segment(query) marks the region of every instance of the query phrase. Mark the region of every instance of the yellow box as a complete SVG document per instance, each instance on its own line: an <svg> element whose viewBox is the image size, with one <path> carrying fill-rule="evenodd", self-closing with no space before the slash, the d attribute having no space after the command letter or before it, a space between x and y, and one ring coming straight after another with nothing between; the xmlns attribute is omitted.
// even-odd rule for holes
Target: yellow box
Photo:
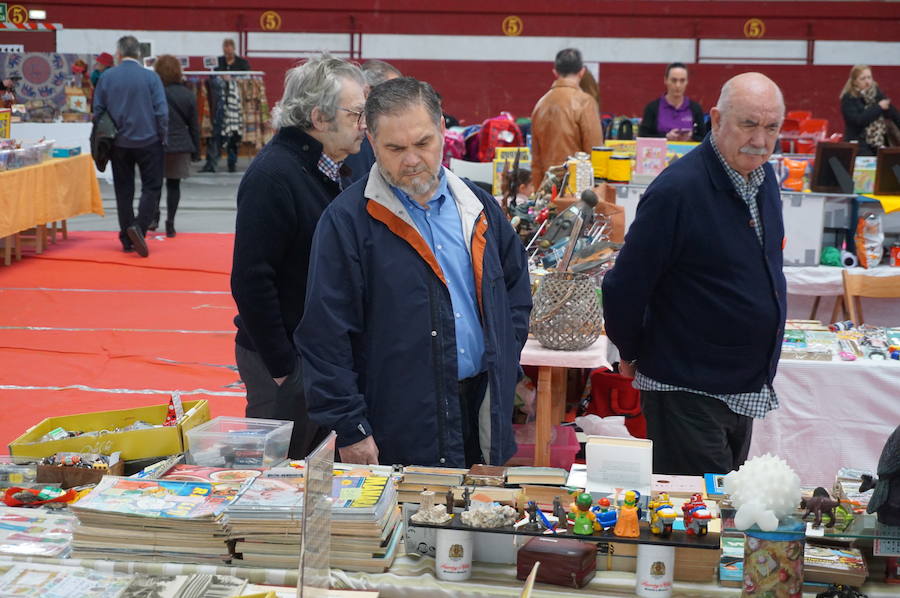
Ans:
<svg viewBox="0 0 900 598"><path fill-rule="evenodd" d="M2 108L0 111L0 138L8 138L12 135L10 133L11 111L9 108Z"/></svg>
<svg viewBox="0 0 900 598"><path fill-rule="evenodd" d="M495 147L495 159L508 159L514 162L517 151L519 154L520 161L526 161L530 162L530 149L526 146L522 147Z"/></svg>
<svg viewBox="0 0 900 598"><path fill-rule="evenodd" d="M37 424L9 444L9 454L15 458L41 458L60 452L99 453L107 455L120 450L123 461L167 456L185 451L184 432L200 424L210 420L210 410L207 400L184 401L185 416L177 426L118 432L112 430L127 427L139 421L157 425L164 423L168 404L121 410L106 411L48 418ZM41 442L41 438L58 427L71 431L110 431L99 435L79 436Z"/></svg>

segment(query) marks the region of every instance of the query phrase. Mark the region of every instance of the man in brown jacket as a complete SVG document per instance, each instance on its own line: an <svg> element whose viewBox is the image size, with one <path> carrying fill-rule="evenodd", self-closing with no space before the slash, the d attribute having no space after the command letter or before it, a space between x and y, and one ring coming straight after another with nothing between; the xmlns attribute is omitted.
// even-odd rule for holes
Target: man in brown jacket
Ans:
<svg viewBox="0 0 900 598"><path fill-rule="evenodd" d="M536 186L540 184L549 167L562 164L574 153L580 151L590 153L593 146L602 144L603 138L598 105L593 98L580 89L579 83L585 71L580 50L568 47L556 55L553 71L557 78L550 89L536 104L532 114L532 180Z"/></svg>

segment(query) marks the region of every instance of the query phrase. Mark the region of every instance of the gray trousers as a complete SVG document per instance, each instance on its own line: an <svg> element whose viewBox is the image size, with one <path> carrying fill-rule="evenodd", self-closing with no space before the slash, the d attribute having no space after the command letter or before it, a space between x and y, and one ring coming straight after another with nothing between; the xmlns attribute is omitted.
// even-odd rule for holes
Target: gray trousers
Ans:
<svg viewBox="0 0 900 598"><path fill-rule="evenodd" d="M303 459L324 439L328 431L320 427L309 419L303 389L300 362L298 357L293 371L280 386L276 384L258 353L235 344L236 361L240 376L246 388L247 397L246 418L276 419L294 422L289 455L292 459Z"/></svg>

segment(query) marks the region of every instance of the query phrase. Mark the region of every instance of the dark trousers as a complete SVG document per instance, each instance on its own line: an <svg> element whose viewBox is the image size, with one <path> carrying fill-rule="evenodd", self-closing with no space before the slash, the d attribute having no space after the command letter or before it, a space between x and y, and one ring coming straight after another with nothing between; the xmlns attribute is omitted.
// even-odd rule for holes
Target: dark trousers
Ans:
<svg viewBox="0 0 900 598"><path fill-rule="evenodd" d="M724 402L718 399L684 391L641 391L642 408L646 419L648 436L653 442L653 473L676 475L702 475L706 473L727 473L740 467L748 457L752 432L752 418L734 413Z"/></svg>
<svg viewBox="0 0 900 598"><path fill-rule="evenodd" d="M485 462L481 449L479 431L479 413L487 388L488 374L484 372L475 376L459 381L459 397L463 439L465 450L466 467Z"/></svg>
<svg viewBox="0 0 900 598"><path fill-rule="evenodd" d="M235 344L236 361L241 378L246 387L247 397L246 417L253 418L276 419L294 422L289 453L289 457L296 459L304 459L325 437L328 431L320 427L309 419L302 384L300 363L298 357L294 370L284 381L280 387L276 384L258 353Z"/></svg>
<svg viewBox="0 0 900 598"><path fill-rule="evenodd" d="M227 153L227 163L229 170L234 170L237 162L239 146L242 138L238 133L233 133L228 135L220 135L207 138L207 157L206 167L215 171L218 166L218 162L221 154L222 147L225 146Z"/></svg>
<svg viewBox="0 0 900 598"><path fill-rule="evenodd" d="M160 200L164 165L163 145L159 142L144 147L136 148L113 147L110 159L112 169L117 208L118 219L120 228L119 237L125 247L131 244L125 232L127 228L136 224L143 235L147 231ZM133 206L135 188L135 179L134 170L136 164L139 169L141 181L141 192L136 219Z"/></svg>

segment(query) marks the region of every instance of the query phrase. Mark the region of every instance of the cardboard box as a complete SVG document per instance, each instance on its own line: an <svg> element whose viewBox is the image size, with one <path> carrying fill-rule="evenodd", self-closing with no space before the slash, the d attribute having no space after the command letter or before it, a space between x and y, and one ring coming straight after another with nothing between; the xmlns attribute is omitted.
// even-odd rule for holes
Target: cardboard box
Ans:
<svg viewBox="0 0 900 598"><path fill-rule="evenodd" d="M124 462L119 460L106 470L81 467L53 465L38 465L36 482L41 483L60 483L63 489L99 483L104 475L124 476Z"/></svg>
<svg viewBox="0 0 900 598"><path fill-rule="evenodd" d="M117 451L121 452L121 458L126 461L154 457L163 457L185 451L184 432L211 419L207 400L184 402L185 415L181 422L175 426L117 432L113 430L133 425L137 420L153 424L162 424L166 416L168 404L137 408L46 418L9 444L9 454L18 460L42 458L61 452L94 453L110 454ZM52 430L60 427L66 430L83 432L108 430L110 432L97 435L86 435L41 442L39 440Z"/></svg>
<svg viewBox="0 0 900 598"><path fill-rule="evenodd" d="M822 246L825 220L825 195L810 193L788 193L782 192L782 201L785 243L783 255L784 265L807 266L815 266L819 264Z"/></svg>
<svg viewBox="0 0 900 598"><path fill-rule="evenodd" d="M73 146L71 147L55 147L51 149L51 157L56 158L64 158L76 156L81 154L81 146Z"/></svg>

